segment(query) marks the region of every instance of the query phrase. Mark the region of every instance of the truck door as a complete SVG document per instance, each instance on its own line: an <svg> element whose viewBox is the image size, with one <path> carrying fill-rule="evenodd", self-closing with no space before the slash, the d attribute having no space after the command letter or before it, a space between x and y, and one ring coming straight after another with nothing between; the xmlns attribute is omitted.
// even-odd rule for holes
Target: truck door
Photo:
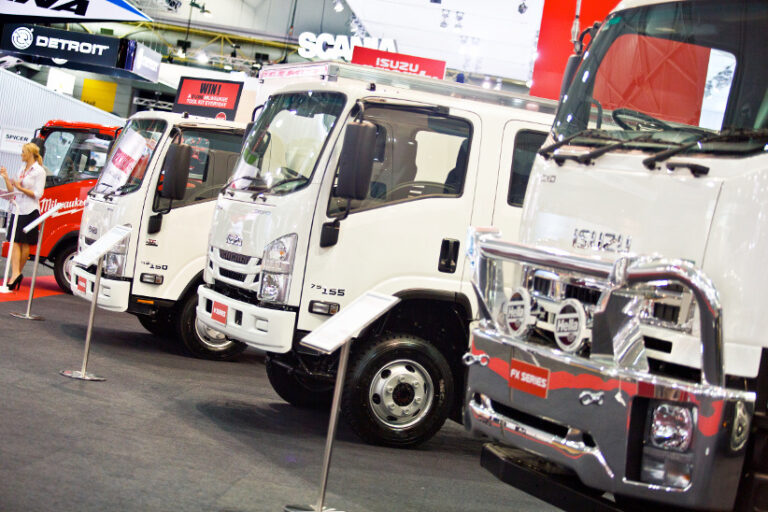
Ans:
<svg viewBox="0 0 768 512"><path fill-rule="evenodd" d="M225 131L197 128L184 128L180 139L193 148L186 194L183 200L172 202L159 196L159 191L162 186L162 175L157 181L154 193L147 196L137 251L136 268L132 291L133 295L172 300L178 300L192 279L203 270L208 234L216 198L220 189L225 183L238 158L242 132ZM150 218L159 215L163 219L159 229L156 233L149 233Z"/></svg>
<svg viewBox="0 0 768 512"><path fill-rule="evenodd" d="M465 260L461 253L467 227L471 218L477 159L474 153L480 142L480 124L478 115L465 111L451 110L449 114L437 109L377 104L365 106L365 119L377 125L377 137L372 178L366 199L351 202L349 215L341 221L338 242L330 247L319 247L322 223L344 216L347 200L334 196L336 169L340 143L335 149L326 173L310 239L299 321L299 329L313 329L327 317L308 313L306 305L313 300L335 302L343 305L368 290L376 290L385 293L424 290L453 293L458 291Z"/></svg>
<svg viewBox="0 0 768 512"><path fill-rule="evenodd" d="M505 240L518 240L519 230L522 212L522 207L532 166L538 150L545 141L549 127L542 125L538 127L516 121L512 121L506 124L503 137L501 160L493 214L493 225L500 229Z"/></svg>

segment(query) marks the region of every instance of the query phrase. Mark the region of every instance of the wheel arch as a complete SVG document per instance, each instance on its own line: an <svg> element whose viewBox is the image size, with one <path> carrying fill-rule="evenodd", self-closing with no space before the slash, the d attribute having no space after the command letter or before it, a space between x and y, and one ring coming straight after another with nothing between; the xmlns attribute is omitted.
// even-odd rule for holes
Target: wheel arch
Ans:
<svg viewBox="0 0 768 512"><path fill-rule="evenodd" d="M395 294L401 301L383 317L372 324L360 337L366 337L388 332L400 332L415 335L431 343L444 355L450 366L454 377L455 398L450 418L460 421L460 411L463 398L461 391L464 389L466 369L461 358L467 350L469 342L469 325L472 319L472 306L467 296L461 293L424 289L405 291Z"/></svg>
<svg viewBox="0 0 768 512"><path fill-rule="evenodd" d="M78 241L79 231L70 231L59 239L49 252L45 259L51 261L55 261L61 251L63 251L67 246L73 245L77 248Z"/></svg>

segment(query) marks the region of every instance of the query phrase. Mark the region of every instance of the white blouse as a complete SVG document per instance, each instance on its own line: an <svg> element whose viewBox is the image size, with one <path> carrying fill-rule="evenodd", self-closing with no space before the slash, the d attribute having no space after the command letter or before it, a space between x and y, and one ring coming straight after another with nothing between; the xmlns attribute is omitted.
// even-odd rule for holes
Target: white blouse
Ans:
<svg viewBox="0 0 768 512"><path fill-rule="evenodd" d="M16 208L11 207L11 212L21 215L26 215L40 209L39 201L43 194L45 186L46 177L46 173L44 169L39 163L35 162L25 173L23 166L18 175L21 177L21 187L33 191L35 197L30 197L15 188L15 196Z"/></svg>

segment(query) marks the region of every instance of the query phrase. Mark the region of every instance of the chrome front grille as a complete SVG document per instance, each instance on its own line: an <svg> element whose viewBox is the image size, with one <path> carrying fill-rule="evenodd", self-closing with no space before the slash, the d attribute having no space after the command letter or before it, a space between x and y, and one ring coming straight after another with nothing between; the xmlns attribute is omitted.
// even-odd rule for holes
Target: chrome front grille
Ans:
<svg viewBox="0 0 768 512"><path fill-rule="evenodd" d="M222 249L219 249L219 254L222 259L228 261L244 265L249 263L251 259L251 256L246 255L233 252Z"/></svg>

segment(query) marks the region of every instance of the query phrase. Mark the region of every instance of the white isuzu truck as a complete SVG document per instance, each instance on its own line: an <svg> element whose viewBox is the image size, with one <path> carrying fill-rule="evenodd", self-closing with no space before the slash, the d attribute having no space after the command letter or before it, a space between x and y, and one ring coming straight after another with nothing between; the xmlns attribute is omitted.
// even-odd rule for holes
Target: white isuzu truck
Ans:
<svg viewBox="0 0 768 512"><path fill-rule="evenodd" d="M459 418L465 370L460 362L468 344L468 325L475 314L475 303L461 254L466 228L473 223L497 225L506 232L516 233L530 166L553 118L554 103L501 92L352 65L329 64L315 80L282 89L270 97L249 134L233 177L217 201L204 276L205 284L199 288L198 320L203 326L268 352L266 367L271 384L280 396L295 406L329 404L338 356L322 356L298 344L303 337L368 289L401 297L400 305L353 341L342 411L355 432L369 442L398 446L411 446L431 438L452 411Z"/></svg>
<svg viewBox="0 0 768 512"><path fill-rule="evenodd" d="M79 251L96 241L114 226L128 224L132 229L130 237L115 251L107 255L97 303L101 308L135 314L143 326L154 334L176 337L192 355L215 359L229 358L245 349L244 344L226 339L218 333L199 328L195 321L196 291L202 279L210 221L219 191L227 181L238 158L245 128L242 124L186 115L157 112L143 112L133 115L116 141L96 185L88 194L81 223ZM71 275L73 294L92 300L96 268L76 267Z"/></svg>
<svg viewBox="0 0 768 512"><path fill-rule="evenodd" d="M615 494L623 504L630 498L695 509L767 510L768 506L768 467L766 407L768 403L768 317L765 313L768 274L760 271L768 246L768 203L763 196L768 185L768 2L708 0L680 1L622 1L597 31L562 101L550 136L531 173L519 238L525 245L506 245L488 237L477 251L478 291L488 305L486 318L473 333L466 407L468 427L497 441L484 452L483 464L509 483L531 481L531 458L515 448L572 471L584 486ZM519 288L505 290L498 283L499 260L521 261L523 278Z"/></svg>

